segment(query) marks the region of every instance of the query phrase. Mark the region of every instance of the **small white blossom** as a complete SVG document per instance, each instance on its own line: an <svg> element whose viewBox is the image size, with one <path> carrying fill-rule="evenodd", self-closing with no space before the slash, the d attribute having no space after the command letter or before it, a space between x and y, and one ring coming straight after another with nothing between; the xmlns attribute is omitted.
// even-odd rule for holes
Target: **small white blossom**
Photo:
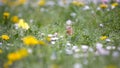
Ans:
<svg viewBox="0 0 120 68"><path fill-rule="evenodd" d="M70 15L70 16L75 17L76 15L76 13L72 12Z"/></svg>
<svg viewBox="0 0 120 68"><path fill-rule="evenodd" d="M107 43L108 42L112 41L110 39L106 39Z"/></svg>
<svg viewBox="0 0 120 68"><path fill-rule="evenodd" d="M48 37L53 37L53 35L52 34L48 34Z"/></svg>
<svg viewBox="0 0 120 68"><path fill-rule="evenodd" d="M84 6L83 10L89 10L90 8L90 7L86 5L87 6Z"/></svg>
<svg viewBox="0 0 120 68"><path fill-rule="evenodd" d="M115 7L116 6L111 6L111 9L114 9Z"/></svg>
<svg viewBox="0 0 120 68"><path fill-rule="evenodd" d="M101 10L100 6L99 8L98 6L97 10Z"/></svg>
<svg viewBox="0 0 120 68"><path fill-rule="evenodd" d="M34 20L32 19L30 19L30 23L33 23Z"/></svg>
<svg viewBox="0 0 120 68"><path fill-rule="evenodd" d="M2 42L0 42L0 45L2 45Z"/></svg>
<svg viewBox="0 0 120 68"><path fill-rule="evenodd" d="M28 53L32 53L33 52L32 49L29 48L28 51Z"/></svg>
<svg viewBox="0 0 120 68"><path fill-rule="evenodd" d="M99 24L100 27L104 27L104 25L103 24Z"/></svg>
<svg viewBox="0 0 120 68"><path fill-rule="evenodd" d="M111 46L107 46L106 48L107 50L111 50L113 48Z"/></svg>
<svg viewBox="0 0 120 68"><path fill-rule="evenodd" d="M99 49L103 47L104 46L100 43L97 43L96 46L97 49Z"/></svg>
<svg viewBox="0 0 120 68"><path fill-rule="evenodd" d="M51 41L51 44L55 44L55 41Z"/></svg>
<svg viewBox="0 0 120 68"><path fill-rule="evenodd" d="M75 63L73 68L83 68L82 65L83 64L77 63Z"/></svg>
<svg viewBox="0 0 120 68"><path fill-rule="evenodd" d="M72 21L71 20L67 20L66 23L68 25L72 25Z"/></svg>

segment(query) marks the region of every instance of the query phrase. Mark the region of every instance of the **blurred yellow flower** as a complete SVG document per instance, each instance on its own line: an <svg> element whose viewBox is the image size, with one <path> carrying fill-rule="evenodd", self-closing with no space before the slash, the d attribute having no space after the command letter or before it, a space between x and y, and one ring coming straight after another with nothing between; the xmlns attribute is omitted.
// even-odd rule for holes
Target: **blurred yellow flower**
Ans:
<svg viewBox="0 0 120 68"><path fill-rule="evenodd" d="M115 65L109 65L104 68L119 68Z"/></svg>
<svg viewBox="0 0 120 68"><path fill-rule="evenodd" d="M41 6L44 6L46 2L44 1L46 0L40 0L38 4Z"/></svg>
<svg viewBox="0 0 120 68"><path fill-rule="evenodd" d="M77 1L73 1L72 4L78 6L83 6L84 4L84 3Z"/></svg>
<svg viewBox="0 0 120 68"><path fill-rule="evenodd" d="M21 59L27 56L28 55L28 51L25 49L21 49L17 51L12 53L9 53L8 56L7 56L9 61L13 62Z"/></svg>
<svg viewBox="0 0 120 68"><path fill-rule="evenodd" d="M104 9L108 7L108 5L106 4L100 4L100 8L103 8Z"/></svg>
<svg viewBox="0 0 120 68"><path fill-rule="evenodd" d="M13 16L11 20L13 21L11 22L18 23L19 19L18 16Z"/></svg>
<svg viewBox="0 0 120 68"><path fill-rule="evenodd" d="M25 23L23 19L20 19L18 23L18 27L20 27L27 30L30 28L28 24L26 22Z"/></svg>
<svg viewBox="0 0 120 68"><path fill-rule="evenodd" d="M0 50L0 54L4 53L3 52L1 48Z"/></svg>
<svg viewBox="0 0 120 68"><path fill-rule="evenodd" d="M9 40L9 36L7 35L3 35L0 37L4 40Z"/></svg>
<svg viewBox="0 0 120 68"><path fill-rule="evenodd" d="M107 39L109 37L105 36L101 36L100 39L103 40Z"/></svg>
<svg viewBox="0 0 120 68"><path fill-rule="evenodd" d="M38 41L40 45L46 45L46 43L44 41L40 40Z"/></svg>
<svg viewBox="0 0 120 68"><path fill-rule="evenodd" d="M27 1L25 0L18 0L17 3L19 4L23 4Z"/></svg>
<svg viewBox="0 0 120 68"><path fill-rule="evenodd" d="M46 39L49 43L51 41L51 37L48 36Z"/></svg>
<svg viewBox="0 0 120 68"><path fill-rule="evenodd" d="M61 67L57 64L53 64L49 67L52 68L59 68Z"/></svg>
<svg viewBox="0 0 120 68"><path fill-rule="evenodd" d="M118 6L118 3L112 3L113 8L114 7Z"/></svg>
<svg viewBox="0 0 120 68"><path fill-rule="evenodd" d="M28 53L27 49L21 49L17 52L22 56L20 57L25 57L29 54Z"/></svg>
<svg viewBox="0 0 120 68"><path fill-rule="evenodd" d="M24 44L29 46L30 45L34 45L39 44L39 41L33 36L29 36L25 37L22 39Z"/></svg>
<svg viewBox="0 0 120 68"><path fill-rule="evenodd" d="M10 68L8 67L14 63L12 61L8 61L4 63L3 68Z"/></svg>
<svg viewBox="0 0 120 68"><path fill-rule="evenodd" d="M13 62L21 59L22 58L20 54L18 53L9 53L8 56L7 56L9 61L13 61Z"/></svg>
<svg viewBox="0 0 120 68"><path fill-rule="evenodd" d="M4 12L3 14L3 18L6 19L8 19L10 15L10 13L8 12Z"/></svg>

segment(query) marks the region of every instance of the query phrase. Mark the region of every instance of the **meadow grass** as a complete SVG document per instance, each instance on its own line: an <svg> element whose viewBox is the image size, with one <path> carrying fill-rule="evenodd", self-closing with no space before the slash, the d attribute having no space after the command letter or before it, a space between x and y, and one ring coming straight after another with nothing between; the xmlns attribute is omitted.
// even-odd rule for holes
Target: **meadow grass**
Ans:
<svg viewBox="0 0 120 68"><path fill-rule="evenodd" d="M108 8L97 10L97 7L99 7L99 5L95 5L93 4L89 5L90 9L84 10L83 11L84 6L79 7L71 4L68 6L61 7L56 4L53 6L38 6L26 5L12 6L4 5L0 6L0 33L1 37L4 34L8 35L11 38L8 40L4 40L0 37L0 48L2 51L2 53L0 53L0 68L8 68L6 67L13 68L120 68L120 52L119 54L120 48L120 21L119 23L120 17L120 10L119 6L118 6L113 9L108 9ZM8 54L16 51L22 48L23 48L27 49L29 53L28 56L22 59L15 61L11 64L8 64L7 67L4 66L7 61L9 61L8 56ZM30 35L33 36L40 40L44 41L46 45L37 44L36 46L27 46L23 43L22 38L23 38ZM30 28L27 30L25 30L21 28L15 29L15 26L11 19L14 15L19 17L19 19L23 19L29 24ZM73 21L71 26L73 30L73 34L71 35L67 35L66 30L66 21L68 21L69 20ZM55 37L59 38L58 40L54 41L50 41L46 40L49 34L50 34L54 35L55 33L59 34ZM100 53L96 54L97 50L97 46L100 46L103 45L103 49L102 47L104 53ZM9 12L10 14L9 18L4 20L3 15L4 12ZM102 36L106 36L108 40L107 42L106 39L101 40L100 37ZM111 49L107 51L110 54L105 54L107 46L108 48L110 47ZM71 15L73 12L74 16ZM53 44L51 43L54 42ZM84 48L85 45L85 50ZM105 48L105 52L104 51Z"/></svg>

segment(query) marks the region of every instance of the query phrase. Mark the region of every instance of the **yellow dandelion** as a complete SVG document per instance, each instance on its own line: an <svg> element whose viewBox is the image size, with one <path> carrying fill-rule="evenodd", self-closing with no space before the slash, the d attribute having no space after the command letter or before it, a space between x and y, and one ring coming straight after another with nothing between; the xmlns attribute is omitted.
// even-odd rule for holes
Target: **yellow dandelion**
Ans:
<svg viewBox="0 0 120 68"><path fill-rule="evenodd" d="M28 30L30 27L29 26L26 22L25 23L23 19L20 19L18 23L18 27L22 28L26 30Z"/></svg>
<svg viewBox="0 0 120 68"><path fill-rule="evenodd" d="M33 36L29 36L25 37L22 39L24 44L29 46L30 45L34 45L39 44L39 41Z"/></svg>
<svg viewBox="0 0 120 68"><path fill-rule="evenodd" d="M100 4L100 8L103 8L104 9L108 7L108 5L106 4Z"/></svg>
<svg viewBox="0 0 120 68"><path fill-rule="evenodd" d="M13 61L13 62L21 59L22 58L20 54L18 53L9 53L8 56L7 56L9 61Z"/></svg>
<svg viewBox="0 0 120 68"><path fill-rule="evenodd" d="M0 50L0 54L4 53L3 52L1 48Z"/></svg>
<svg viewBox="0 0 120 68"><path fill-rule="evenodd" d="M83 6L84 4L84 3L77 1L73 1L72 4L78 6Z"/></svg>
<svg viewBox="0 0 120 68"><path fill-rule="evenodd" d="M107 39L109 37L105 36L101 36L100 39L103 40Z"/></svg>
<svg viewBox="0 0 120 68"><path fill-rule="evenodd" d="M0 37L4 40L9 40L9 36L7 35L3 35Z"/></svg>
<svg viewBox="0 0 120 68"><path fill-rule="evenodd" d="M114 7L118 6L118 3L112 3L112 5L110 6Z"/></svg>
<svg viewBox="0 0 120 68"><path fill-rule="evenodd" d="M3 14L3 18L6 19L8 19L10 15L10 13L8 12L4 12Z"/></svg>
<svg viewBox="0 0 120 68"><path fill-rule="evenodd" d="M13 21L11 22L18 23L19 19L18 16L13 16L11 20Z"/></svg>
<svg viewBox="0 0 120 68"><path fill-rule="evenodd" d="M44 1L46 0L40 0L38 4L41 6L44 6L46 2Z"/></svg>

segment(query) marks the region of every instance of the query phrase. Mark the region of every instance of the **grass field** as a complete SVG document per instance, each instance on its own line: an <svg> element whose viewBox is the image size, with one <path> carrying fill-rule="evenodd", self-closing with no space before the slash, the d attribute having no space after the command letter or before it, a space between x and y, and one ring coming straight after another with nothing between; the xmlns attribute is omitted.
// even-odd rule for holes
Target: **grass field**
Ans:
<svg viewBox="0 0 120 68"><path fill-rule="evenodd" d="M17 0L23 2L17 2L12 1L4 3L0 2L0 68L120 68L120 14L120 4L115 2L116 3L102 4L94 4L92 3L87 5L79 2L73 2L68 5L65 2L61 5L56 2L58 1L52 1L51 0L52 4L48 4L49 0L45 2L44 0L37 2L32 1L28 2L24 2L24 0Z"/></svg>

